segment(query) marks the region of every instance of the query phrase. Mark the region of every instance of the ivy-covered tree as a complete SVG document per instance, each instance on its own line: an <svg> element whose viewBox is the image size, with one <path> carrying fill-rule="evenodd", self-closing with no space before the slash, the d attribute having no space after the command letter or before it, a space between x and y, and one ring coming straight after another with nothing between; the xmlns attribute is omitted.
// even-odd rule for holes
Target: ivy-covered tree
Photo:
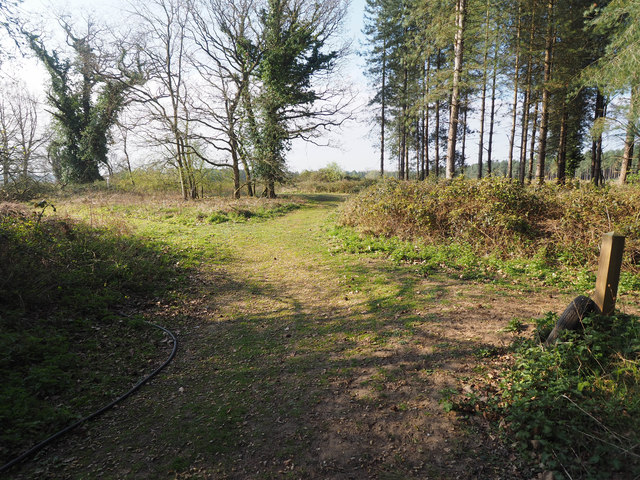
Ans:
<svg viewBox="0 0 640 480"><path fill-rule="evenodd" d="M334 35L345 17L347 4L342 0L332 0L323 2L282 0L269 0L266 8L262 10L260 17L263 39L263 53L258 68L258 78L261 88L256 104L258 116L255 142L257 163L254 173L266 183L264 195L271 198L275 197L275 185L287 180L286 155L294 138L310 139L318 128L331 126L341 122L339 116L348 104L342 101L344 92L329 84L322 86L313 83L317 77L329 75L334 71L338 59L344 54L344 50L328 48L328 42Z"/></svg>
<svg viewBox="0 0 640 480"><path fill-rule="evenodd" d="M133 75L117 78L105 75L94 47L96 25L91 21L87 21L87 32L80 36L75 35L70 25L61 21L74 55L70 58L62 58L60 51L47 49L39 36L32 34L26 34L29 44L36 57L44 64L50 77L50 86L47 97L54 120L54 137L49 147L49 153L58 182L89 183L101 179L100 167L107 164L107 155L109 147L110 131L125 103L127 91L133 83L139 81L140 77Z"/></svg>

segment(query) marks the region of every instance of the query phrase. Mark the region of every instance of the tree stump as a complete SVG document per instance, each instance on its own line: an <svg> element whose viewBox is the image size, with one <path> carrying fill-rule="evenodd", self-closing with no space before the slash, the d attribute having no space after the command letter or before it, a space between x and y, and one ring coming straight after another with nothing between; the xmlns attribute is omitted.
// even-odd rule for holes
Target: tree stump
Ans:
<svg viewBox="0 0 640 480"><path fill-rule="evenodd" d="M554 328L546 340L545 345L549 346L555 343L563 330L578 330L582 325L582 319L592 313L601 313L599 308L595 302L588 297L584 296L578 296L568 306L558 319Z"/></svg>

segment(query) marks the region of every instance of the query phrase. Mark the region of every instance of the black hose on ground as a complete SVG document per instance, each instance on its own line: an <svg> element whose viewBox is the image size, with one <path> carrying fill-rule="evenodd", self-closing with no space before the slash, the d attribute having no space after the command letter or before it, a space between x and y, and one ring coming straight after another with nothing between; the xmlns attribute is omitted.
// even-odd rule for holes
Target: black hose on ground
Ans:
<svg viewBox="0 0 640 480"><path fill-rule="evenodd" d="M141 380L128 391L118 398L95 412L81 419L46 439L6 464L0 467L0 473L4 472L19 463L23 461L54 441L82 424L99 416L130 396L146 383L154 377L172 361L175 356L178 344L177 339L173 333L164 327L149 322L145 322L150 325L163 331L169 335L173 341L173 348L171 353L167 360L150 374Z"/></svg>

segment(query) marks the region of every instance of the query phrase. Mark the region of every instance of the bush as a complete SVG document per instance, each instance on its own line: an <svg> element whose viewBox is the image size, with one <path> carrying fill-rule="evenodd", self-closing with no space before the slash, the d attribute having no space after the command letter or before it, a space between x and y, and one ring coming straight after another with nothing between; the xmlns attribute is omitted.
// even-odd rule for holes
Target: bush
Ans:
<svg viewBox="0 0 640 480"><path fill-rule="evenodd" d="M339 222L343 225L355 228L358 232L386 237L392 237L429 244L460 243L471 245L478 255L492 255L503 259L520 257L568 267L593 267L597 261L602 233L614 230L627 236L624 264L625 270L637 275L640 271L640 218L637 214L637 206L640 201L640 188L629 186L622 188L595 188L588 184L575 188L550 185L539 187L526 187L504 179L484 179L480 181L458 178L448 183L386 181L375 184L351 199L343 206Z"/></svg>

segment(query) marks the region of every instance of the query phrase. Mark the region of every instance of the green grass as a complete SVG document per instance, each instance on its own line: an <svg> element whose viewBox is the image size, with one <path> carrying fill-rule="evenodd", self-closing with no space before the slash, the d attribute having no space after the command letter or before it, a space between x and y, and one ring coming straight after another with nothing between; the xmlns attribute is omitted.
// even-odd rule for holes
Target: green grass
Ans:
<svg viewBox="0 0 640 480"><path fill-rule="evenodd" d="M336 240L334 251L355 253L363 255L382 255L395 261L412 264L419 274L426 276L444 273L460 279L491 282L506 288L520 288L524 285L533 288L553 286L578 291L589 291L595 283L595 273L590 266L579 268L559 265L545 257L544 253L537 254L530 258L502 258L496 255L479 255L471 244L453 241L440 243L430 243L417 240L403 240L397 237L382 237L359 233L351 227L338 226L331 230ZM628 272L622 275L619 289L621 293L635 292L638 287L639 276Z"/></svg>

